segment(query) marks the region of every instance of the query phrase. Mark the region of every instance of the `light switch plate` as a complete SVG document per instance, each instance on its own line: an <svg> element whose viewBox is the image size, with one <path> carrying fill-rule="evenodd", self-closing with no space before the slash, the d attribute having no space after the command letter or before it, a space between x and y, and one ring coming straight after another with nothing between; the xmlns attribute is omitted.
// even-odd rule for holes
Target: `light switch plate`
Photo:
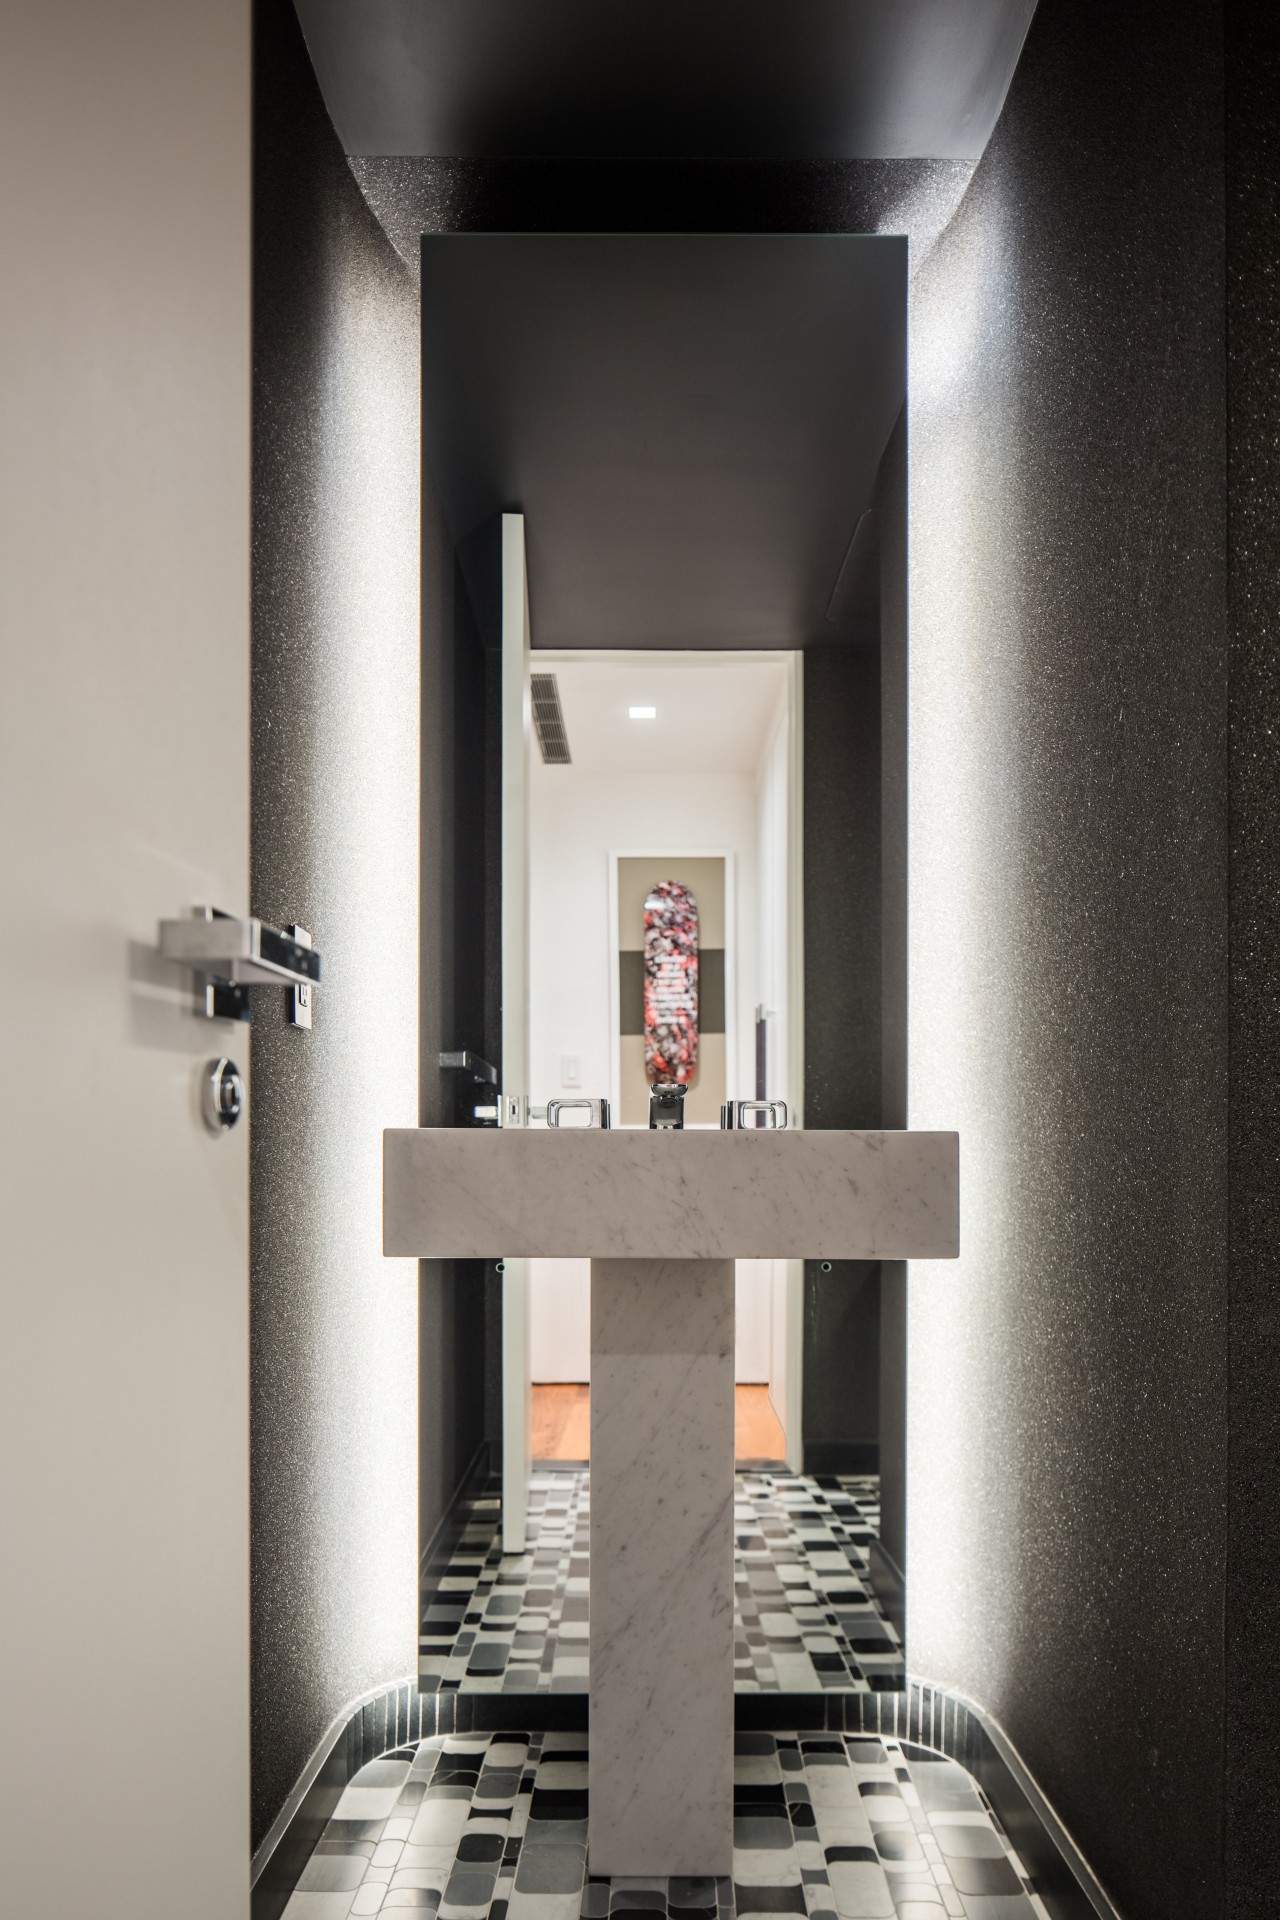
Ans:
<svg viewBox="0 0 1280 1920"><path fill-rule="evenodd" d="M582 1056L567 1054L561 1057L561 1085L565 1088L579 1088L582 1084Z"/></svg>

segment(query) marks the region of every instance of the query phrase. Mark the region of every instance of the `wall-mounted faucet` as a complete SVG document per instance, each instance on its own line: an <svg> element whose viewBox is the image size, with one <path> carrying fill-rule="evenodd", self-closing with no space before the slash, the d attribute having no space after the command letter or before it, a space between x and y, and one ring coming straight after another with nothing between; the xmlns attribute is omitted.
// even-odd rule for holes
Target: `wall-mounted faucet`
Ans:
<svg viewBox="0 0 1280 1920"><path fill-rule="evenodd" d="M684 1129L684 1105L687 1087L677 1083L656 1084L650 1091L649 1120L649 1129Z"/></svg>

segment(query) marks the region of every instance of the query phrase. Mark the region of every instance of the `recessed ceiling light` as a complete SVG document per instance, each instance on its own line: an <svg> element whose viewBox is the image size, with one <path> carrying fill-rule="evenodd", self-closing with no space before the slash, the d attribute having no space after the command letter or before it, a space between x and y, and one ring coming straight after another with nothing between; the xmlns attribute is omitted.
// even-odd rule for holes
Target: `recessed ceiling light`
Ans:
<svg viewBox="0 0 1280 1920"><path fill-rule="evenodd" d="M634 720L652 720L656 718L656 707L649 705L631 705L628 710L630 718Z"/></svg>

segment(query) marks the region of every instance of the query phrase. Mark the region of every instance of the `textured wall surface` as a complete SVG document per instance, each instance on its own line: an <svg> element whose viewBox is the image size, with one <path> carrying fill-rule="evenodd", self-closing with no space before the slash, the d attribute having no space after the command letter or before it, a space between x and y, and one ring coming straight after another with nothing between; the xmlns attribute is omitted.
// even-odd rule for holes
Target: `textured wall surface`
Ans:
<svg viewBox="0 0 1280 1920"><path fill-rule="evenodd" d="M1211 9L1042 1L1001 122L954 222L914 284L911 342L910 1123L962 1133L962 1260L910 1271L909 1614L912 1667L973 1695L1003 1722L1124 1912L1138 1920L1217 1915L1221 1864L1225 1420L1227 983L1224 265L1221 26Z"/></svg>
<svg viewBox="0 0 1280 1920"><path fill-rule="evenodd" d="M1230 908L1231 1003L1229 1495L1226 1610L1227 1636L1226 1912L1235 1920L1280 1914L1275 1862L1280 1849L1280 1808L1275 1791L1274 1733L1280 1686L1280 1533L1274 1522L1280 1467L1280 1180L1280 890L1276 876L1280 799L1280 245L1280 18L1274 9L1232 4L1227 9L1227 114L1229 413L1228 525L1231 599Z"/></svg>
<svg viewBox="0 0 1280 1920"><path fill-rule="evenodd" d="M254 1104L251 1153L253 1788L256 1843L328 1724L355 1695L412 1669L416 1634L416 1266L381 1258L381 1128L417 1120L419 703L419 450L417 300L410 279L361 200L325 117L288 0L257 7L255 145L252 810L252 906L264 919L307 925L324 960L310 1035L285 1026L283 998L265 997L253 1029Z"/></svg>

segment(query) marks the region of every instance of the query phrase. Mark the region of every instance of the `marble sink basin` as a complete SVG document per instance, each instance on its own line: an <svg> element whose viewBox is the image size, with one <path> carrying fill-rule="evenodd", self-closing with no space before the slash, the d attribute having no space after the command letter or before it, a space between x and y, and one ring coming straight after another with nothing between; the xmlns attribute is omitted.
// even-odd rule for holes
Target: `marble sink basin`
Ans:
<svg viewBox="0 0 1280 1920"><path fill-rule="evenodd" d="M558 1257L693 1259L776 1258L884 1259L957 1257L959 1248L958 1135L940 1132L850 1131L585 1130L405 1129L384 1134L384 1253L441 1258Z"/></svg>

